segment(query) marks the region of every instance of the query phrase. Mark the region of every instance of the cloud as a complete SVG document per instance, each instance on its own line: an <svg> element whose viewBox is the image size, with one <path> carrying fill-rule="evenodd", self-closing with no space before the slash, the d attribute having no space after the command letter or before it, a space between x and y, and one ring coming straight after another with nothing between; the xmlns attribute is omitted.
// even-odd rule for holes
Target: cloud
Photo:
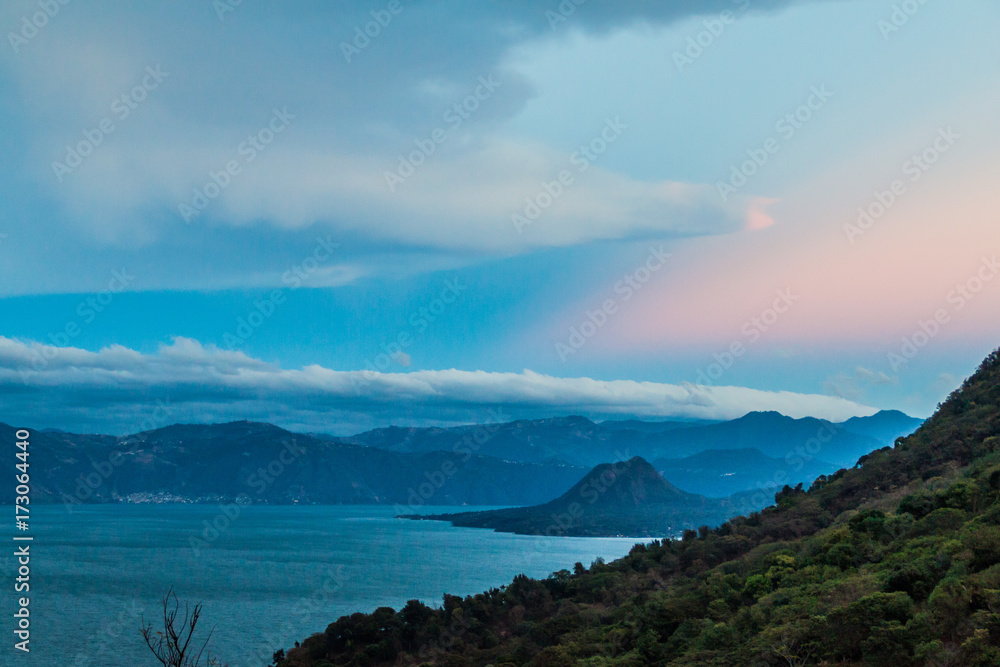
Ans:
<svg viewBox="0 0 1000 667"><path fill-rule="evenodd" d="M833 395L852 401L862 400L865 395L867 386L878 386L895 385L899 383L899 377L891 376L882 371L875 372L859 365L852 375L841 373L827 379L824 383L824 390Z"/></svg>
<svg viewBox="0 0 1000 667"><path fill-rule="evenodd" d="M894 376L890 376L883 371L875 372L860 366L856 370L856 376L872 385L878 386L898 383L898 378Z"/></svg>
<svg viewBox="0 0 1000 667"><path fill-rule="evenodd" d="M8 167L13 192L33 219L8 230L23 256L45 254L58 269L31 285L23 285L24 266L13 260L0 266L6 294L71 290L97 270L94 258L120 248L119 256L158 247L175 268L156 279L155 288L200 289L259 281L259 266L250 271L237 254L214 257L212 275L199 275L201 261L183 259L208 254L227 229L255 241L274 234L326 233L359 239L354 247L380 244L410 251L414 262L426 262L429 254L493 257L603 240L719 234L769 225L763 201L747 198L721 203L710 185L639 179L603 164L594 165L522 234L510 220L562 170L571 167L572 153L519 136L510 124L536 95L523 72L505 62L512 48L536 40L559 40L570 31L605 32L637 23L663 24L732 7L732 2L611 3L594 0L573 12L565 29L552 30L545 11L559 11L559 3L470 3L459 12L451 2L403 3L404 11L348 63L341 48L370 17L371 6L352 3L301 3L276 13L245 3L221 22L207 3L90 3L85 7L67 6L0 68L12 101L0 116L22 144ZM445 137L404 182L391 190L385 179L439 128ZM56 175L54 168L105 119L114 126L72 172ZM295 116L263 150L240 152L249 137L267 129L275 107ZM211 183L213 173L229 181L186 226L179 207L193 204ZM145 80L150 67L165 73L127 113L117 100ZM0 19L11 26L38 9L35 2L13 2L0 9ZM447 112L482 90L480 81L492 77L501 85L459 116ZM362 275L384 267L354 262L351 275ZM792 1L755 2L754 10L774 10ZM241 170L230 178L223 171L234 160Z"/></svg>
<svg viewBox="0 0 1000 667"><path fill-rule="evenodd" d="M544 416L570 414L717 419L732 419L756 410L775 410L793 417L813 416L839 421L853 416L874 414L875 410L840 398L734 387L702 387L631 381L604 381L587 378L560 378L533 372L506 373L449 369L391 373L334 370L315 365L290 370L234 351L225 351L182 337L148 355L116 345L94 352L73 348L63 348L0 337L0 419L33 425L126 432L162 403L171 405L171 421L215 422L246 418L272 421L284 426L332 432L348 432L402 421L414 424L472 422L489 408L501 406L513 416Z"/></svg>
<svg viewBox="0 0 1000 667"><path fill-rule="evenodd" d="M744 226L751 200L743 199L724 205L713 186L665 182L644 183L594 166L579 174L571 161L573 155L517 142L489 140L475 150L440 155L428 161L393 193L387 188L385 172L395 170L395 159L317 153L304 139L246 171L212 203L212 216L234 226L247 226L262 219L280 228L295 230L317 223L338 233L363 233L370 241L488 254L526 251L534 248L573 245L599 240L698 235L733 232ZM113 183L128 202L162 198L191 203L193 189L204 187L207 175L226 163L224 151L201 163L199 151L177 151L175 146L170 152L151 155L149 161L135 169L146 174L129 182L117 173L129 160L113 158L114 170L77 181L81 192L102 193ZM553 202L545 187L561 171L573 168L574 182L562 189ZM116 210L102 207L111 220L131 219L132 209ZM517 213L530 223L520 230L513 221ZM158 192L145 191L149 183L157 184Z"/></svg>

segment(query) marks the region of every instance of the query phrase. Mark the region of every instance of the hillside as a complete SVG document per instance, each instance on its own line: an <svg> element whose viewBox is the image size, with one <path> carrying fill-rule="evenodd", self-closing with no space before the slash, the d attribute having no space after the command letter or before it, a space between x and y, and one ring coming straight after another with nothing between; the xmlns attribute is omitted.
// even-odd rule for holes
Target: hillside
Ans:
<svg viewBox="0 0 1000 667"><path fill-rule="evenodd" d="M664 479L651 464L639 457L630 460L597 466L561 497L541 505L496 510L406 518L449 521L455 526L486 528L525 535L665 537L679 536L683 530L706 524L714 526L747 509L731 500L710 498L682 491Z"/></svg>
<svg viewBox="0 0 1000 667"><path fill-rule="evenodd" d="M325 442L271 425L249 422L213 425L177 425L126 437L78 435L59 432L35 432L32 443L33 499L37 503L176 502L232 502L239 499L266 504L395 504L402 511L428 505L504 505L541 503L569 489L587 470L552 463L534 464L503 461L466 452L436 452L405 454L337 442ZM0 437L12 442L14 429L0 423Z"/></svg>
<svg viewBox="0 0 1000 667"><path fill-rule="evenodd" d="M808 665L895 667L982 667L1000 665L1000 352L996 351L912 436L863 458L856 467L819 480L808 490L785 488L776 496L777 505L749 517L733 519L714 530L689 531L682 540L638 545L622 560L558 572L542 582L518 576L510 585L463 599L447 595L439 610L414 601L398 612L388 609L341 618L276 661L280 667L441 664L448 665L658 665L692 667Z"/></svg>

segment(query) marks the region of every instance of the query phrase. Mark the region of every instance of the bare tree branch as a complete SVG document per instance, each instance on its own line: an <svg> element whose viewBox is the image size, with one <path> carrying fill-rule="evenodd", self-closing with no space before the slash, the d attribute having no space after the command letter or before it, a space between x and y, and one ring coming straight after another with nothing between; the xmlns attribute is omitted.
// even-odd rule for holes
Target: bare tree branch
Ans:
<svg viewBox="0 0 1000 667"><path fill-rule="evenodd" d="M200 603L191 608L185 602L185 615L178 623L179 603L172 586L162 600L163 630L154 630L152 625L145 622L143 617L140 633L149 649L163 667L210 667L219 665L218 661L205 653L214 631L213 627L195 656L190 656L189 649L202 614L203 607ZM203 654L208 662L201 663Z"/></svg>

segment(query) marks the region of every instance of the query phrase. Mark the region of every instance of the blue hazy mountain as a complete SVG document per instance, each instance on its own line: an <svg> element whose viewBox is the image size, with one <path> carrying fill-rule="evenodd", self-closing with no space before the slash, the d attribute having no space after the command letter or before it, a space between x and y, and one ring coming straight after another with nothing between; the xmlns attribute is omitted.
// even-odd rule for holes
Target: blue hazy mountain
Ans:
<svg viewBox="0 0 1000 667"><path fill-rule="evenodd" d="M626 421L595 423L581 416L534 420L519 420L499 425L477 453L505 460L538 463L552 461L589 468L606 462L640 456L648 461L682 458L708 450L736 450L755 449L769 458L782 459L806 456L842 467L850 467L863 455L893 443L898 436L914 431L921 421L897 412L887 412L838 424L814 418L793 419L775 412L753 412L732 421L712 423ZM407 453L448 450L477 426L449 428L385 428L362 433L347 440L356 444Z"/></svg>
<svg viewBox="0 0 1000 667"><path fill-rule="evenodd" d="M233 502L238 500L268 504L390 504L415 510L424 505L515 505L542 502L571 487L587 470L554 463L524 463L479 456L465 450L404 454L338 442L321 441L306 435L292 433L267 423L238 422L214 425L177 425L125 437L78 435L59 432L34 432L31 447L34 502ZM0 423L0 437L14 442L12 427Z"/></svg>
<svg viewBox="0 0 1000 667"><path fill-rule="evenodd" d="M72 434L59 431L37 431L34 440L36 492L39 502L75 499L84 502L211 502L241 498L268 504L399 504L416 508L425 505L529 505L547 501L566 491L594 466L639 457L655 463L683 491L714 497L763 486L806 483L839 467L852 467L859 457L891 443L899 433L920 422L900 413L883 413L838 424L816 419L794 419L775 413L751 413L737 420L715 423L621 421L597 423L577 416L447 428L386 427L347 438L293 433L273 425L249 422L209 425L177 425L123 437Z"/></svg>
<svg viewBox="0 0 1000 667"><path fill-rule="evenodd" d="M715 526L734 516L761 508L749 506L749 497L711 498L683 491L663 478L652 465L639 456L629 460L599 465L589 472L566 493L546 503L535 506L407 518L449 521L455 526L488 528L501 532L536 535L597 537L601 536L670 537L704 525ZM759 504L771 504L772 494Z"/></svg>
<svg viewBox="0 0 1000 667"><path fill-rule="evenodd" d="M734 450L707 450L691 456L677 459L658 459L651 462L659 473L682 489L713 497L723 497L748 489L780 488L787 483L794 485L800 482L807 486L818 477L836 472L839 466L813 458L807 459L797 455L783 459L766 456L756 449L738 449Z"/></svg>

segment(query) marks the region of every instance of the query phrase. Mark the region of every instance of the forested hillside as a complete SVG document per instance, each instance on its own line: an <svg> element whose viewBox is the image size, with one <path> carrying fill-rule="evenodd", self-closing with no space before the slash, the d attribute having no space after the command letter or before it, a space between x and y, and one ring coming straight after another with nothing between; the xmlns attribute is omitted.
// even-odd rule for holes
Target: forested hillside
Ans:
<svg viewBox="0 0 1000 667"><path fill-rule="evenodd" d="M1000 665L1000 353L996 351L913 436L863 458L856 467L816 481L808 492L787 487L777 495L777 506L710 530L690 531L679 541L638 545L621 561L555 573L542 582L518 576L510 585L465 599L446 595L440 610L413 601L399 612L386 608L342 618L275 661L281 667L315 667L337 665L565 665L776 666L835 665L979 667Z"/></svg>

